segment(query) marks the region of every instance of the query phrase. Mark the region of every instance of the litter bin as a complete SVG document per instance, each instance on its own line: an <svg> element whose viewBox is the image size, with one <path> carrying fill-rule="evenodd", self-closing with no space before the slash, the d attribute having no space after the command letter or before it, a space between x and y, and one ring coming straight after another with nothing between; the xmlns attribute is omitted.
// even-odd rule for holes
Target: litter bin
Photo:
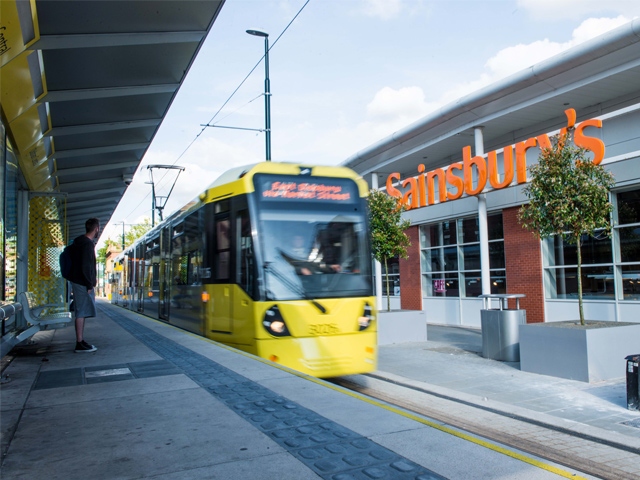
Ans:
<svg viewBox="0 0 640 480"><path fill-rule="evenodd" d="M640 410L640 378L639 368L640 354L637 355L632 355L625 357L627 361L626 377L627 395L627 408L630 410Z"/></svg>
<svg viewBox="0 0 640 480"><path fill-rule="evenodd" d="M482 347L482 356L491 359L510 362L520 362L519 339L519 325L526 324L526 311L519 308L519 299L526 296L523 294L486 294L479 297L483 299L483 309L481 313ZM516 310L508 309L508 299L516 299ZM498 301L499 308L492 308L492 301Z"/></svg>

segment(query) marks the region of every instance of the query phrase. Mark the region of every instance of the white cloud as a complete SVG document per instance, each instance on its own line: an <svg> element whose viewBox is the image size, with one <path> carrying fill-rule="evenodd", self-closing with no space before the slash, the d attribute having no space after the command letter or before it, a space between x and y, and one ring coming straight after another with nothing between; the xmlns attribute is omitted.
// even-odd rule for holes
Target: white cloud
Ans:
<svg viewBox="0 0 640 480"><path fill-rule="evenodd" d="M341 128L332 132L330 141L317 147L322 148L340 147L343 152L346 146L352 146L351 152L354 152L390 135L431 112L512 74L540 62L623 24L630 20L621 15L615 18L593 18L583 21L572 33L571 39L565 42L556 42L546 39L526 44L520 44L502 49L489 59L485 64L485 71L480 73L475 79L464 83L453 85L436 99L427 99L422 88L414 86L395 89L385 86L377 92L366 107L367 118L354 128Z"/></svg>
<svg viewBox="0 0 640 480"><path fill-rule="evenodd" d="M328 132L309 146L309 151L324 158L335 161L344 161L344 152L355 152L378 140L387 136L426 115L434 106L425 101L425 93L420 87L414 86L396 89L386 86L376 92L373 98L366 106L366 118L354 127L346 125L342 125Z"/></svg>
<svg viewBox="0 0 640 480"><path fill-rule="evenodd" d="M399 119L414 119L422 116L429 107L425 102L425 95L422 89L416 86L406 87L396 90L389 87L384 87L376 93L373 99L366 107L368 115L372 120L384 122L393 122Z"/></svg>
<svg viewBox="0 0 640 480"><path fill-rule="evenodd" d="M573 31L571 39L565 42L556 42L546 39L527 44L520 44L506 48L500 51L486 62L489 72L489 79L494 81L533 65L624 24L630 21L627 17L621 15L615 18L591 18L584 21Z"/></svg>
<svg viewBox="0 0 640 480"><path fill-rule="evenodd" d="M573 32L571 43L571 46L582 43L606 32L614 29L622 25L631 21L630 17L624 15L620 15L614 18L590 18L582 22Z"/></svg>
<svg viewBox="0 0 640 480"><path fill-rule="evenodd" d="M489 71L487 80L502 78L528 67L557 54L567 49L571 42L561 43L553 42L548 39L546 39L527 44L520 44L508 47L500 51L488 60L485 65Z"/></svg>
<svg viewBox="0 0 640 480"><path fill-rule="evenodd" d="M630 21L627 17L621 15L614 18L591 18L584 21L573 30L571 39L565 42L558 42L547 39L540 40L527 44L520 44L504 48L488 59L485 64L486 70L475 79L465 83L455 85L446 91L436 103L441 106L478 90L492 83L547 59Z"/></svg>
<svg viewBox="0 0 640 480"><path fill-rule="evenodd" d="M223 173L232 168L264 160L255 156L258 152L244 148L241 144L233 144L227 143L215 137L207 137L199 139L190 147L177 164L185 167L176 184L166 207L168 212L177 209L195 198ZM162 189L169 187L174 178L167 174L166 179L159 184ZM151 157L148 163L154 163L155 159Z"/></svg>
<svg viewBox="0 0 640 480"><path fill-rule="evenodd" d="M577 19L585 15L604 14L613 12L624 15L631 18L640 15L640 3L636 0L609 0L605 2L601 0L518 0L518 7L524 9L534 18L549 21L566 18Z"/></svg>
<svg viewBox="0 0 640 480"><path fill-rule="evenodd" d="M367 16L376 17L386 20L396 17L400 13L403 8L403 0L363 0L362 12Z"/></svg>

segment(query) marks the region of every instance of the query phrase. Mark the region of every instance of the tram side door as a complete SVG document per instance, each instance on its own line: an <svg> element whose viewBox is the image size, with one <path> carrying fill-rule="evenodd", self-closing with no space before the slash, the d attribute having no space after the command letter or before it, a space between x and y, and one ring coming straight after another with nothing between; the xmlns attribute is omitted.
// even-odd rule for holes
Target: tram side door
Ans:
<svg viewBox="0 0 640 480"><path fill-rule="evenodd" d="M170 303L171 299L170 295L171 283L171 244L172 230L171 225L167 225L161 230L160 239L160 261L159 309L159 318L164 320L169 321L170 311Z"/></svg>

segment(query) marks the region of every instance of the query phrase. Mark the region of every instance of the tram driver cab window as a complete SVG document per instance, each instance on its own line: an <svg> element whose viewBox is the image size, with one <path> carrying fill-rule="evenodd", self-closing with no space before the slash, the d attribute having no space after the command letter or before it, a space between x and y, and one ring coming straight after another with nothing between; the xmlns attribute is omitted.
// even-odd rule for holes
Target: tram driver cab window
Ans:
<svg viewBox="0 0 640 480"><path fill-rule="evenodd" d="M298 275L328 274L357 272L356 264L357 254L355 235L352 224L343 222L331 222L322 224L318 223L312 231L313 235L298 233L289 236L289 241L285 243L281 250L282 257L293 267Z"/></svg>

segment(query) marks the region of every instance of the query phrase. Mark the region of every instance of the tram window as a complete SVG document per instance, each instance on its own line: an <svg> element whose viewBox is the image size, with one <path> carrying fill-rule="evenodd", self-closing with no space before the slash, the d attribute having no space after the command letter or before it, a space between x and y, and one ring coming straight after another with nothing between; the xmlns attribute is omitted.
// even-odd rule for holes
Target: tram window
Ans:
<svg viewBox="0 0 640 480"><path fill-rule="evenodd" d="M237 214L236 223L236 227L238 242L237 241L236 270L237 281L244 290L251 295L253 292L254 270L254 263L252 239L248 210L242 210Z"/></svg>
<svg viewBox="0 0 640 480"><path fill-rule="evenodd" d="M227 212L230 210L230 204L229 200L221 200L215 204L215 213L217 214Z"/></svg>
<svg viewBox="0 0 640 480"><path fill-rule="evenodd" d="M180 230L180 235L173 237L173 285L195 285L200 283L199 275L201 268L202 232L200 225L200 217L199 212L195 212L186 218L175 231Z"/></svg>
<svg viewBox="0 0 640 480"><path fill-rule="evenodd" d="M215 220L216 222L216 280L229 280L230 247L230 221L228 217Z"/></svg>

